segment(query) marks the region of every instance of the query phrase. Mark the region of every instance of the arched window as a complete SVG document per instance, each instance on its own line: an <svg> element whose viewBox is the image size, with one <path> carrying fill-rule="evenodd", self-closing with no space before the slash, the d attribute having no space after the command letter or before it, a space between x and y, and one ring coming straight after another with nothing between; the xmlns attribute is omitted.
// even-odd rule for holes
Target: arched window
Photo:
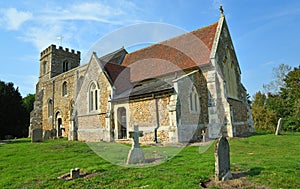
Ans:
<svg viewBox="0 0 300 189"><path fill-rule="evenodd" d="M47 61L44 61L42 65L42 73L45 74L46 74L47 70Z"/></svg>
<svg viewBox="0 0 300 189"><path fill-rule="evenodd" d="M51 117L53 114L53 100L51 99L49 99L48 104L48 117Z"/></svg>
<svg viewBox="0 0 300 189"><path fill-rule="evenodd" d="M195 87L193 86L190 92L190 97L189 95L190 99L189 98L190 106L190 111L193 112L198 113L200 112L200 108L199 97Z"/></svg>
<svg viewBox="0 0 300 189"><path fill-rule="evenodd" d="M67 90L67 82L65 81L62 86L62 96L67 96L68 91Z"/></svg>
<svg viewBox="0 0 300 189"><path fill-rule="evenodd" d="M91 84L89 90L89 109L90 111L94 111L98 110L98 88L96 83L94 82L92 83Z"/></svg>
<svg viewBox="0 0 300 189"><path fill-rule="evenodd" d="M68 60L65 60L63 63L63 72L65 72L69 70L69 64Z"/></svg>

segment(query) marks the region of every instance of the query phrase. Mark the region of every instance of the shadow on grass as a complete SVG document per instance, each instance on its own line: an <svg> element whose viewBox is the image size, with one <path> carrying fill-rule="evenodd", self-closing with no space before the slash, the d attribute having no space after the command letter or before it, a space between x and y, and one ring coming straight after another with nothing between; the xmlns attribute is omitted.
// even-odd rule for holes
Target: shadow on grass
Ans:
<svg viewBox="0 0 300 189"><path fill-rule="evenodd" d="M237 179L248 176L256 176L260 174L263 169L264 168L259 167L255 167L253 168L252 168L249 170L244 171L240 172L232 173L233 178L236 179Z"/></svg>
<svg viewBox="0 0 300 189"><path fill-rule="evenodd" d="M29 143L32 141L28 138L23 138L21 139L4 140L0 140L0 143L9 144L25 143Z"/></svg>
<svg viewBox="0 0 300 189"><path fill-rule="evenodd" d="M271 134L275 134L275 130L274 132L268 131L257 131L251 136L262 136Z"/></svg>
<svg viewBox="0 0 300 189"><path fill-rule="evenodd" d="M247 174L247 175L252 176L254 176L259 175L264 168L260 167L253 167L255 168L251 168Z"/></svg>

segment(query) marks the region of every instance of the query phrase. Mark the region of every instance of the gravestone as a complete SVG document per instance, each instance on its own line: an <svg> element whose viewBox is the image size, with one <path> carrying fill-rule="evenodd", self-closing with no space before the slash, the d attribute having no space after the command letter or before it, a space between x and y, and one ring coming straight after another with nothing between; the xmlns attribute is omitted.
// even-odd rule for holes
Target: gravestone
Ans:
<svg viewBox="0 0 300 189"><path fill-rule="evenodd" d="M51 138L56 138L57 136L57 130L56 129L52 129L51 132Z"/></svg>
<svg viewBox="0 0 300 189"><path fill-rule="evenodd" d="M282 119L281 117L278 121L277 128L275 134L276 135L280 135L280 131L282 126Z"/></svg>
<svg viewBox="0 0 300 189"><path fill-rule="evenodd" d="M142 149L140 148L139 141L139 137L143 136L143 132L141 131L139 131L138 126L134 126L134 131L129 132L129 137L132 138L133 138L133 142L131 150L129 152L127 160L127 164L130 164L143 163L145 159L144 156Z"/></svg>
<svg viewBox="0 0 300 189"><path fill-rule="evenodd" d="M32 132L32 142L42 142L43 140L43 132L42 128L35 128L37 129L33 129Z"/></svg>
<svg viewBox="0 0 300 189"><path fill-rule="evenodd" d="M215 153L214 151L215 157L215 180L218 181L222 180L223 181L232 178L232 176L230 170L230 149L228 141L225 136L223 136L218 139L215 145Z"/></svg>
<svg viewBox="0 0 300 189"><path fill-rule="evenodd" d="M45 140L49 139L51 136L51 131L49 130L45 130L44 133L44 138L43 136L44 140Z"/></svg>
<svg viewBox="0 0 300 189"><path fill-rule="evenodd" d="M202 142L206 142L206 134L204 130L203 129L201 133L202 137Z"/></svg>
<svg viewBox="0 0 300 189"><path fill-rule="evenodd" d="M71 169L70 172L70 179L75 179L80 177L80 168L74 168L76 169Z"/></svg>

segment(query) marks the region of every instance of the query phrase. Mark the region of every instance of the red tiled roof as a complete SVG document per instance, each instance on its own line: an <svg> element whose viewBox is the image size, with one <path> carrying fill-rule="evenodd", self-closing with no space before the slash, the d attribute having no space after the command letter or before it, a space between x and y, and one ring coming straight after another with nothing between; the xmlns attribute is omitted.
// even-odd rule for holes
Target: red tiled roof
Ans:
<svg viewBox="0 0 300 189"><path fill-rule="evenodd" d="M132 82L140 81L145 79L154 78L161 75L190 68L207 64L210 62L210 54L215 35L218 22L208 26L179 36L171 39L148 47L131 53L127 54L124 59L122 65L130 68L130 78Z"/></svg>
<svg viewBox="0 0 300 189"><path fill-rule="evenodd" d="M117 64L111 63L106 63L102 61L102 65L103 64L105 69L111 80L113 85L114 85L116 92L117 93L123 92L123 91L128 89L132 87L132 85L130 82L130 68L125 67Z"/></svg>
<svg viewBox="0 0 300 189"><path fill-rule="evenodd" d="M121 75L121 73L125 68L126 70L126 67L119 65L111 63L107 62L109 63L102 63L109 76L112 81L112 82L116 82L115 81L117 78L120 73Z"/></svg>

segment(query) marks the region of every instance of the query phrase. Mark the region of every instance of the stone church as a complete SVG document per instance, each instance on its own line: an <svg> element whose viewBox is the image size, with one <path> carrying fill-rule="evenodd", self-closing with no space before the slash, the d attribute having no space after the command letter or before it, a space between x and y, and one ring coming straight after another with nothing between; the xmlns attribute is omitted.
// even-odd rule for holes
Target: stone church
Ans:
<svg viewBox="0 0 300 189"><path fill-rule="evenodd" d="M33 110L31 114L30 130L37 128L43 128L45 138L52 137L66 137L70 140L89 141L116 141L129 139L129 133L136 124L144 134L140 141L145 143L160 142L165 144L198 141L202 139L203 135L208 138L217 138L221 132L226 132L229 137L246 135L254 131L250 107L247 100L247 92L241 81L241 72L225 18L222 12L219 21L207 26L133 52L128 53L124 47L105 55L99 57L96 53L92 54L88 63L80 66L80 52L52 45L40 53L40 73L38 82L36 86L36 97Z"/></svg>

